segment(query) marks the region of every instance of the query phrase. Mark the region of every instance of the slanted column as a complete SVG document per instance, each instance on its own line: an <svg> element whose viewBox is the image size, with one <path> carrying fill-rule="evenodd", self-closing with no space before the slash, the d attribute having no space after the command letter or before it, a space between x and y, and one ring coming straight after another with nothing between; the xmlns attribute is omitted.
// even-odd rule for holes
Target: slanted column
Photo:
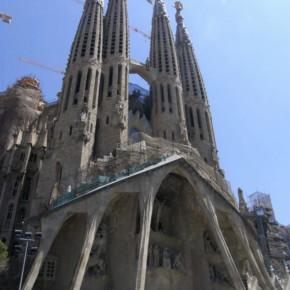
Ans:
<svg viewBox="0 0 290 290"><path fill-rule="evenodd" d="M140 220L141 224L138 254L137 270L136 277L135 290L144 290L145 288L146 272L147 268L148 246L149 246L150 230L151 223L155 192L154 188L149 179L147 181L148 186L140 192L139 198L140 212Z"/></svg>
<svg viewBox="0 0 290 290"><path fill-rule="evenodd" d="M270 280L269 277L268 273L265 268L264 265L260 265L263 267L259 267L251 249L249 243L248 239L242 226L237 227L232 221L230 221L233 229L236 234L241 242L245 250L247 256L252 266L253 266L259 282L262 288L262 289L269 290L273 290L275 289Z"/></svg>
<svg viewBox="0 0 290 290"><path fill-rule="evenodd" d="M83 247L79 261L76 269L75 272L70 289L73 290L79 290L81 287L85 273L86 267L89 259L93 244L96 234L97 229L101 221L101 217L100 214L93 214L88 217L87 223L86 236L84 242Z"/></svg>
<svg viewBox="0 0 290 290"><path fill-rule="evenodd" d="M246 290L238 271L225 240L219 225L216 213L212 203L208 196L205 196L200 199L200 205L203 210L215 239L218 246L220 250L226 266L230 276L235 288L241 290Z"/></svg>
<svg viewBox="0 0 290 290"><path fill-rule="evenodd" d="M42 230L42 239L39 248L38 253L34 262L27 277L23 287L23 290L29 290L33 289L36 280L39 274L39 272L44 261L61 227L63 223L64 219L61 219L62 222L58 223L55 219L50 219L49 223L45 223L45 220L43 223L41 228Z"/></svg>

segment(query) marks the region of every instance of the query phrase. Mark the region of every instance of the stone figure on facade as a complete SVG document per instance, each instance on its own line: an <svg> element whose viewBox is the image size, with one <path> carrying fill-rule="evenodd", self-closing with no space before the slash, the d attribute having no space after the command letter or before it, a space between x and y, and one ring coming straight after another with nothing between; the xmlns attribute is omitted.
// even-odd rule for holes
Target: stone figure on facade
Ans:
<svg viewBox="0 0 290 290"><path fill-rule="evenodd" d="M99 276L104 275L106 274L105 267L105 263L104 259L100 257L101 253L101 247L96 247L98 248L93 249L91 253L91 265L88 270L88 274L91 275L95 275Z"/></svg>
<svg viewBox="0 0 290 290"><path fill-rule="evenodd" d="M173 264L173 268L180 272L183 272L184 271L184 267L182 261L182 253L180 252L176 254L174 260Z"/></svg>
<svg viewBox="0 0 290 290"><path fill-rule="evenodd" d="M169 249L165 247L163 250L163 267L167 269L171 269L171 266L170 253Z"/></svg>
<svg viewBox="0 0 290 290"><path fill-rule="evenodd" d="M154 268L155 268L159 267L160 251L158 245L155 245L153 251L153 255L154 255L153 259L154 263L153 264Z"/></svg>
<svg viewBox="0 0 290 290"><path fill-rule="evenodd" d="M153 251L153 247L154 246L150 245L148 251L148 267L151 268L154 266L154 260Z"/></svg>

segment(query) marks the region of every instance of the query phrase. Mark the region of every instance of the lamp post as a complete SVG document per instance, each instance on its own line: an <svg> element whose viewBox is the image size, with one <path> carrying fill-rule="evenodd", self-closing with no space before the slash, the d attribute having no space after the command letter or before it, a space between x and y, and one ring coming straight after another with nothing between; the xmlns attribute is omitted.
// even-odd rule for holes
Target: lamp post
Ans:
<svg viewBox="0 0 290 290"><path fill-rule="evenodd" d="M15 230L15 237L21 241L27 242L25 244L25 249L23 261L19 286L18 290L22 290L22 286L24 274L28 250L28 247L30 242L35 242L36 240L40 241L42 237L42 233L40 232L36 232L33 239L32 235L33 236L31 232L25 232L23 236L22 235L22 230ZM30 252L31 250L31 254L35 254L37 251L38 247L31 247ZM19 254L21 251L21 245L16 245L15 248L15 249Z"/></svg>

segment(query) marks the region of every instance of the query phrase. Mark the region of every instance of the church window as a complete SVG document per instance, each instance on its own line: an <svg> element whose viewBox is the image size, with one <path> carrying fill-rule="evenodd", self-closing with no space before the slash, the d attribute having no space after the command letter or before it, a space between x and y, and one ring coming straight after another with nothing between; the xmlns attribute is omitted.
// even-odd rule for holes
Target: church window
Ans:
<svg viewBox="0 0 290 290"><path fill-rule="evenodd" d="M168 94L168 102L171 103L172 102L171 91L170 85L167 86Z"/></svg>
<svg viewBox="0 0 290 290"><path fill-rule="evenodd" d="M19 182L18 177L14 183L13 189L12 191L12 195L14 198L17 194L18 189L19 185Z"/></svg>
<svg viewBox="0 0 290 290"><path fill-rule="evenodd" d="M40 270L39 274L38 279L43 280L50 281L54 281L56 278L57 262L57 258L51 257L52 256L47 256Z"/></svg>
<svg viewBox="0 0 290 290"><path fill-rule="evenodd" d="M197 115L198 125L201 130L202 128L202 124L201 120L200 111L201 110L197 109Z"/></svg>
<svg viewBox="0 0 290 290"><path fill-rule="evenodd" d="M90 67L88 70L87 76L85 89L86 91L89 90L90 86L92 73L92 69Z"/></svg>
<svg viewBox="0 0 290 290"><path fill-rule="evenodd" d="M164 95L164 91L163 86L161 83L160 86L161 97L161 101L163 104L165 100Z"/></svg>
<svg viewBox="0 0 290 290"><path fill-rule="evenodd" d="M11 223L11 221L13 214L14 205L12 204L10 204L8 208L5 222L4 227L5 230L9 229L9 227Z"/></svg>
<svg viewBox="0 0 290 290"><path fill-rule="evenodd" d="M106 123L108 126L109 122L109 116L107 116L106 119Z"/></svg>
<svg viewBox="0 0 290 290"><path fill-rule="evenodd" d="M19 211L17 215L16 222L18 224L22 224L26 216L26 210L23 206Z"/></svg>
<svg viewBox="0 0 290 290"><path fill-rule="evenodd" d="M70 77L69 80L68 85L66 90L65 101L63 111L66 111L68 107L69 97L71 89L72 81L72 77Z"/></svg>
<svg viewBox="0 0 290 290"><path fill-rule="evenodd" d="M97 95L99 83L98 81L99 79L99 73L100 72L96 71L96 74L94 86L93 101L92 107L95 108L96 104Z"/></svg>
<svg viewBox="0 0 290 290"><path fill-rule="evenodd" d="M109 72L109 87L111 87L113 82L113 67L110 67Z"/></svg>
<svg viewBox="0 0 290 290"><path fill-rule="evenodd" d="M104 76L102 73L101 75L99 88L99 92L98 105L99 106L101 105L103 98L104 82Z"/></svg>
<svg viewBox="0 0 290 290"><path fill-rule="evenodd" d="M20 155L20 159L18 160L23 161L25 160L25 154L23 151Z"/></svg>
<svg viewBox="0 0 290 290"><path fill-rule="evenodd" d="M122 77L122 67L119 63L118 68L118 85L120 85Z"/></svg>
<svg viewBox="0 0 290 290"><path fill-rule="evenodd" d="M60 162L57 162L56 165L56 176L55 178L57 179L55 179L57 183L60 183L62 176L62 166Z"/></svg>
<svg viewBox="0 0 290 290"><path fill-rule="evenodd" d="M173 131L172 134L172 140L175 140L175 135Z"/></svg>
<svg viewBox="0 0 290 290"><path fill-rule="evenodd" d="M81 57L84 57L86 53L87 44L88 40L88 32L86 32L84 38L83 44L82 46Z"/></svg>
<svg viewBox="0 0 290 290"><path fill-rule="evenodd" d="M191 127L194 127L194 122L193 111L191 107L189 110L190 123Z"/></svg>
<svg viewBox="0 0 290 290"><path fill-rule="evenodd" d="M22 194L22 200L23 200L27 201L29 198L31 187L32 180L30 176L28 176L25 180L23 187Z"/></svg>
<svg viewBox="0 0 290 290"><path fill-rule="evenodd" d="M180 97L180 93L178 88L176 85L176 97L177 103L178 115L180 118L181 114L181 110Z"/></svg>
<svg viewBox="0 0 290 290"><path fill-rule="evenodd" d="M80 90L81 81L82 75L81 71L79 71L77 75L77 79L76 84L75 91L76 95Z"/></svg>
<svg viewBox="0 0 290 290"><path fill-rule="evenodd" d="M72 135L73 127L74 126L70 126L69 135L71 136Z"/></svg>

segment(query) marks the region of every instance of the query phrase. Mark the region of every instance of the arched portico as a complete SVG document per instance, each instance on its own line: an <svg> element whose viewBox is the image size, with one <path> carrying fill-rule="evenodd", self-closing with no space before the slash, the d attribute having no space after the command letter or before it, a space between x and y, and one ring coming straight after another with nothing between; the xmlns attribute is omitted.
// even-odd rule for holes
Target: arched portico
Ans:
<svg viewBox="0 0 290 290"><path fill-rule="evenodd" d="M98 283L100 289L113 286L115 290L133 289L137 290L152 289L168 289L169 282L171 289L191 289L200 285L205 289L231 289L229 285L218 288L213 280L206 245L205 231L209 232L219 250L218 255L214 255L223 265L229 282L235 289L244 289L235 255L231 253L221 228L216 208L222 209L225 203L238 222L240 217L237 211L194 169L189 169L189 165L183 158L179 157L166 160L161 162L157 165L104 187L96 190L69 203L49 211L41 220L44 237L37 257L25 285L24 290L31 290L38 275L41 266L48 252L53 250L58 239L62 240L61 236L65 236L65 223L70 223L73 229L72 219L76 219L84 233L82 241L73 235L78 235L77 230L71 232L71 244L76 243L82 245L73 252L77 257L71 265L70 274L63 280L71 282L69 289L92 289L90 285ZM159 253L159 260L154 262L154 247Z"/></svg>

